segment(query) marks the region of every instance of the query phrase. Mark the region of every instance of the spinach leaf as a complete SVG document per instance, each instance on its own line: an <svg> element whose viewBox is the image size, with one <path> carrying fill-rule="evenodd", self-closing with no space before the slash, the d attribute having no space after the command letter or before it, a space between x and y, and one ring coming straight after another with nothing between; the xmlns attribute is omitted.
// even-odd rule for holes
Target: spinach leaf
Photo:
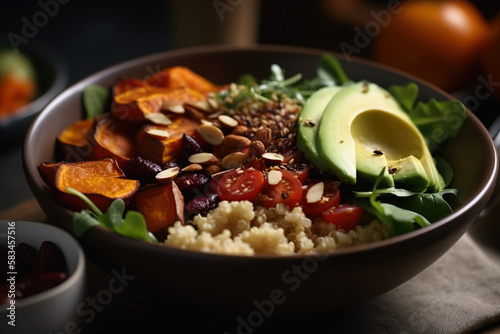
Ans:
<svg viewBox="0 0 500 334"><path fill-rule="evenodd" d="M73 219L73 229L77 237L81 237L87 230L95 226L101 226L111 230L117 233L134 239L152 242L158 242L155 236L147 230L146 222L143 215L139 212L130 210L125 214L125 219L123 216L125 209L125 202L121 199L117 199L112 202L105 214L86 196L77 190L68 187L66 191L78 197L88 204L91 210L83 210L74 214Z"/></svg>
<svg viewBox="0 0 500 334"><path fill-rule="evenodd" d="M110 90L106 88L97 84L90 84L84 89L82 99L85 112L85 118L90 119L95 117L106 112L109 106L110 102L111 95Z"/></svg>
<svg viewBox="0 0 500 334"><path fill-rule="evenodd" d="M388 90L391 94L398 102L401 106L407 113L411 113L411 112L418 97L418 86L415 82L411 82L405 86L396 85L390 86Z"/></svg>
<svg viewBox="0 0 500 334"><path fill-rule="evenodd" d="M408 197L402 197L392 196L385 199L385 201L403 209L409 210L420 214L432 223L452 213L453 210L448 202L444 198L445 195L452 195L454 199L457 194L457 189L446 189L436 193L424 193L418 194Z"/></svg>
<svg viewBox="0 0 500 334"><path fill-rule="evenodd" d="M415 83L410 83L405 86L393 85L388 90L408 114L412 121L418 128L426 140L429 147L433 152L442 143L448 139L456 136L461 129L467 116L466 110L462 102L458 101L438 101L431 99L427 102L416 102L418 95L418 85Z"/></svg>
<svg viewBox="0 0 500 334"><path fill-rule="evenodd" d="M318 76L319 77L323 78L323 80L328 79L331 81L336 82L339 86L351 80L349 78L343 69L339 61L333 56L328 54L325 54L321 56L319 61Z"/></svg>
<svg viewBox="0 0 500 334"><path fill-rule="evenodd" d="M399 193L403 194L404 198L411 198L415 195L408 196L410 192L404 191L398 191L394 188L380 189L379 191L378 186L383 177L384 170L382 170L374 184L373 189L368 198L366 198L366 193L364 193L364 197L355 197L350 200L354 203L363 206L364 209L375 216L381 221L388 224L392 235L399 235L415 230L415 223L417 226L424 227L430 225L429 220L421 214L408 208L400 207L387 201L382 201L382 198L389 193Z"/></svg>
<svg viewBox="0 0 500 334"><path fill-rule="evenodd" d="M410 117L415 124L419 129L423 135L430 143L439 144L450 138L455 137L461 129L467 116L466 110L463 104L459 101L437 101L434 99L430 99L427 103L419 102L416 105L409 114Z"/></svg>

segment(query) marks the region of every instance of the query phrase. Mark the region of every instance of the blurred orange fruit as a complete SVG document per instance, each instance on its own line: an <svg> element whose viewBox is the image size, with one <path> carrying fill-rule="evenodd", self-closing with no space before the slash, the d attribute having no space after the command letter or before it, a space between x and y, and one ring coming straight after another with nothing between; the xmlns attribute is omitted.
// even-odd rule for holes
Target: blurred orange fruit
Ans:
<svg viewBox="0 0 500 334"><path fill-rule="evenodd" d="M373 39L373 58L377 61L398 68L430 82L447 91L452 91L462 88L477 72L479 68L479 58L488 34L488 23L476 7L468 1L458 0L433 1L428 0L413 1L409 2L402 2L398 10L393 12L392 18L381 30L380 34Z"/></svg>

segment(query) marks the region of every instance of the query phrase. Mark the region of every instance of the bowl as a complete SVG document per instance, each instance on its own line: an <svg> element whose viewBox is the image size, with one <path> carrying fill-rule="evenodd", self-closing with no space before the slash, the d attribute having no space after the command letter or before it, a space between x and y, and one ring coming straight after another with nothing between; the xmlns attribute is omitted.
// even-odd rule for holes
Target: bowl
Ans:
<svg viewBox="0 0 500 334"><path fill-rule="evenodd" d="M84 300L85 284L85 256L83 250L73 236L61 229L48 224L24 221L1 221L0 234L1 245L13 245L17 247L20 243L25 243L33 247L37 250L44 241L51 241L60 248L66 261L68 276L63 282L48 290L23 298L15 300L14 306L8 305L0 309L0 315L3 319L0 323L0 332L9 334L14 328L16 333L54 333L65 332L71 325L75 328L80 326L80 319L77 315L77 307ZM16 282L20 281L21 276L16 270L12 276ZM16 263L20 262L18 257ZM14 254L19 257L18 253Z"/></svg>
<svg viewBox="0 0 500 334"><path fill-rule="evenodd" d="M34 118L49 102L67 86L68 82L68 74L65 63L58 53L47 46L31 42L25 46L19 47L19 50L28 57L36 71L36 77L38 89L36 97L33 101L17 109L5 117L0 118L0 138L1 142L0 147L7 147L12 144L22 142L26 134L27 129Z"/></svg>
<svg viewBox="0 0 500 334"><path fill-rule="evenodd" d="M252 257L211 254L176 249L129 239L100 228L92 229L80 239L88 258L104 268L109 267L120 268L155 286L172 300L200 308L238 313L272 309L273 314L298 314L340 310L362 302L384 293L407 281L428 267L448 250L468 229L485 206L493 190L497 172L497 156L494 144L487 131L474 114L470 112L458 137L447 142L444 148L444 156L454 168L455 176L451 186L459 189L458 203L454 213L423 229L376 243L341 249L327 256L256 256ZM37 167L40 163L54 160L56 135L69 124L81 118L81 95L84 88L93 82L110 88L120 77L128 76L145 78L152 70L177 65L187 66L218 84L234 81L241 75L250 72L260 79L268 76L270 64L277 63L287 70L287 75L302 73L306 78L315 76L319 57L327 51L283 46L261 45L248 47L212 46L170 51L128 61L103 70L75 84L63 92L47 106L32 124L25 140L23 163L27 179L34 195L51 222L71 232L72 213L56 202L38 172ZM367 79L383 86L416 82L420 89L420 99L450 100L452 96L416 78L369 61L351 58L348 62L339 54L335 54L352 80Z"/></svg>

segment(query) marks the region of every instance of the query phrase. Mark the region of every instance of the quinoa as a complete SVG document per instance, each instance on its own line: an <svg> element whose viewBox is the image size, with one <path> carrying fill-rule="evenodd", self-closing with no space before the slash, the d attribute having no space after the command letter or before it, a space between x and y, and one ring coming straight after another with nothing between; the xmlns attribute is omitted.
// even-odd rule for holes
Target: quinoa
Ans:
<svg viewBox="0 0 500 334"><path fill-rule="evenodd" d="M328 223L321 219L317 219L313 221L305 216L301 207L297 206L290 210L286 206L279 204L274 208L254 207L253 203L246 201L221 201L217 207L209 212L206 216L198 215L185 225L177 222L169 228L169 234L164 243L169 246L196 251L228 254L249 255L259 254L264 255L317 254L331 252L341 248L382 240L390 236L389 228L378 220L374 220L365 225L359 225L349 232L338 230L334 224Z"/></svg>

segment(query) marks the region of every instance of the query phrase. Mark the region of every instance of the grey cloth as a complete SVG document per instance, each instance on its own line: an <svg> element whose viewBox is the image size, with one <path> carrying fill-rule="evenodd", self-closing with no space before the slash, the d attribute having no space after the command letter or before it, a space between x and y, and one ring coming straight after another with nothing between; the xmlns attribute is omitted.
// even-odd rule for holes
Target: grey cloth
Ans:
<svg viewBox="0 0 500 334"><path fill-rule="evenodd" d="M467 233L446 253L433 264L421 273L402 285L374 299L346 310L329 315L299 320L286 325L282 322L274 325L266 324L260 328L256 328L250 333L320 333L421 334L453 334L472 333L498 322L500 334L500 254L496 254L497 257L487 255ZM234 329L224 333L234 333Z"/></svg>
<svg viewBox="0 0 500 334"><path fill-rule="evenodd" d="M475 331L500 320L500 261L485 254L467 233L445 254L437 261L423 272L404 284L389 292L368 302L346 311L342 316L353 321L340 321L343 325L342 333L438 333L442 334L469 333Z"/></svg>

